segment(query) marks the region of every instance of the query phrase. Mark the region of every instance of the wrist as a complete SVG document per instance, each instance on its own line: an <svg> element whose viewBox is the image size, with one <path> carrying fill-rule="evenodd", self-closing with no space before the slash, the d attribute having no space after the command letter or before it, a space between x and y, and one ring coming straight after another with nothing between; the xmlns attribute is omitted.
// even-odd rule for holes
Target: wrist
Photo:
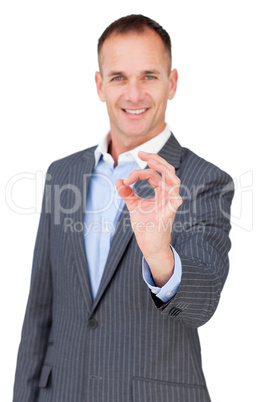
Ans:
<svg viewBox="0 0 258 402"><path fill-rule="evenodd" d="M145 257L146 260L149 266L152 276L154 282L156 286L161 287L165 285L172 276L174 271L174 267L175 263L173 251L169 245L169 248L158 253L157 253L153 256Z"/></svg>

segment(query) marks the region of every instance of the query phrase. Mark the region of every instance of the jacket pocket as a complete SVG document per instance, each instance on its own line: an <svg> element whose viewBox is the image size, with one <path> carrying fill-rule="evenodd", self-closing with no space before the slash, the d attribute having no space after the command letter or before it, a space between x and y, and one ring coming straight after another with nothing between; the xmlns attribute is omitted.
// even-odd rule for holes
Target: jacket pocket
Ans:
<svg viewBox="0 0 258 402"><path fill-rule="evenodd" d="M182 402L191 402L195 401L202 402L211 402L207 389L205 386L194 384L182 384L164 381L159 381L151 379L147 379L140 377L133 377L133 402L169 402L173 401Z"/></svg>
<svg viewBox="0 0 258 402"><path fill-rule="evenodd" d="M51 374L52 370L52 366L48 365L43 365L41 371L39 382L39 387L41 388L45 388L49 385L50 381Z"/></svg>

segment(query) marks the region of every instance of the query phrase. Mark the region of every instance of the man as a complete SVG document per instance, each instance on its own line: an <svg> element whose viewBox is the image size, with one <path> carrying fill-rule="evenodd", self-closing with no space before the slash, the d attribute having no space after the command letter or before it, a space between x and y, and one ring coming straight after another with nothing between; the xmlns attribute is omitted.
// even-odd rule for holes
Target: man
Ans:
<svg viewBox="0 0 258 402"><path fill-rule="evenodd" d="M109 26L100 38L98 47L100 72L96 73L97 90L101 101L106 102L110 123L110 132L100 145L70 156L51 165L48 172L42 211L35 249L30 292L19 351L14 391L14 402L100 402L159 401L206 402L210 400L201 366L201 359L197 327L208 321L216 309L228 270L229 232L230 228L229 215L233 191L232 180L227 174L180 145L165 123L166 102L175 95L177 83L177 70L171 70L171 46L169 36L159 24L143 16L133 15L119 19Z"/></svg>

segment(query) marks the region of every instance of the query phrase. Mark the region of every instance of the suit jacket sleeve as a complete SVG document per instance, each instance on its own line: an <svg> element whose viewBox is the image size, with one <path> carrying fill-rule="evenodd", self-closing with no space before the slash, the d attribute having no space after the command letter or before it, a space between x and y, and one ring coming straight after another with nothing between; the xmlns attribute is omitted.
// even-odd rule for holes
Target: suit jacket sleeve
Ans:
<svg viewBox="0 0 258 402"><path fill-rule="evenodd" d="M219 301L221 292L228 273L229 264L228 255L231 245L229 237L230 225L230 207L233 195L233 183L231 177L213 165L202 160L200 166L196 163L197 174L193 177L192 169L185 168L183 172L178 172L182 177L182 191L183 203L178 212L172 230L172 244L180 256L182 264L182 279L176 295L169 303L164 304L156 297L152 295L153 300L162 313L168 315L193 327L199 327L208 321L215 311Z"/></svg>
<svg viewBox="0 0 258 402"><path fill-rule="evenodd" d="M23 326L21 340L18 355L15 379L13 402L35 402L37 398L40 372L48 343L51 326L52 300L52 292L49 245L50 235L50 226L49 197L45 188L41 216L35 246L32 271L30 290Z"/></svg>

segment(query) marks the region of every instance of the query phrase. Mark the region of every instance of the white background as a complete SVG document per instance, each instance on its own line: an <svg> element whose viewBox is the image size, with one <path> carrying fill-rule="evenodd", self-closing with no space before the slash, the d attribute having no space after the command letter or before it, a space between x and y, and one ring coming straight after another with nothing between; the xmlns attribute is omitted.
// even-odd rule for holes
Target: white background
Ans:
<svg viewBox="0 0 258 402"><path fill-rule="evenodd" d="M1 198L1 279L0 283L1 331L0 354L1 402L11 401L17 350L29 286L32 255L39 216L44 175L48 166L52 161L97 143L108 130L108 121L104 104L99 101L95 90L94 73L97 68L96 45L98 38L109 23L121 16L133 13L142 13L157 20L171 35L173 46L173 66L179 73L178 93L168 106L167 121L180 143L227 171L236 181L236 194L232 209L232 249L230 253L231 268L218 310L213 318L200 331L204 370L213 402L257 401L257 327L257 222L254 208L256 204L257 176L256 137L258 133L257 114L258 73L257 48L258 31L256 2L251 0L183 1L162 1L156 2L133 0L126 2L111 0L104 2L44 0L19 1L1 1L0 16L0 62Z"/></svg>

